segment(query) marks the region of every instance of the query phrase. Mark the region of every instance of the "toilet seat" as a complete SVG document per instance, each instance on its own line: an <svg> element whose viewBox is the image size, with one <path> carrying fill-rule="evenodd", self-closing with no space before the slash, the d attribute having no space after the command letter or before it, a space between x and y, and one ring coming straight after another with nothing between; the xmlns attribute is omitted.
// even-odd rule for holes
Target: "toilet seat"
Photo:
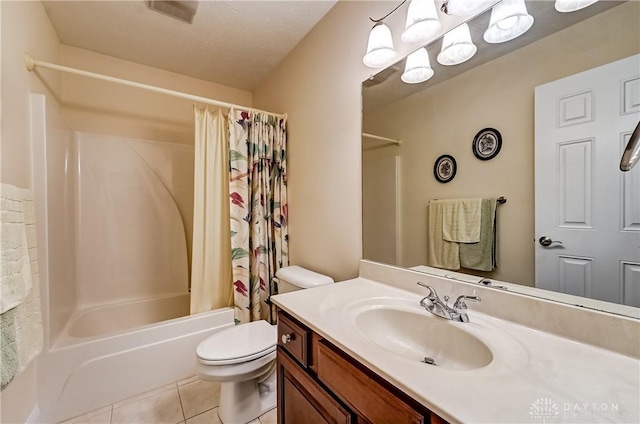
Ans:
<svg viewBox="0 0 640 424"><path fill-rule="evenodd" d="M269 354L276 350L277 334L276 328L265 321L261 320L239 325L219 332L214 334L202 342L196 349L196 354L199 362L206 365L231 365L251 361Z"/></svg>

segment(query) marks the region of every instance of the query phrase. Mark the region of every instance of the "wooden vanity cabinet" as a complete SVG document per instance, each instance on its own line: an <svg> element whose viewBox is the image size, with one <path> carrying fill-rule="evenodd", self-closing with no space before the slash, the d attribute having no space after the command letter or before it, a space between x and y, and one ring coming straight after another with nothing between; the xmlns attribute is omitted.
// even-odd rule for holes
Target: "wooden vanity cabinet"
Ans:
<svg viewBox="0 0 640 424"><path fill-rule="evenodd" d="M333 345L284 312L278 311L278 348L277 353L278 401L278 424L350 423L395 424L409 423L446 424L443 420Z"/></svg>

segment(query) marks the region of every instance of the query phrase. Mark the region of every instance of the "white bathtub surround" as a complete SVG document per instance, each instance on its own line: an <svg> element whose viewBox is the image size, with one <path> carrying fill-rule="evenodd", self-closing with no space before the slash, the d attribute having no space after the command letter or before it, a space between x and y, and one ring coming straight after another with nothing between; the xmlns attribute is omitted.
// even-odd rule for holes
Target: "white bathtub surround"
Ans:
<svg viewBox="0 0 640 424"><path fill-rule="evenodd" d="M196 360L194 352L200 342L216 332L233 326L233 311L230 307L219 310L175 319L112 335L82 338L64 336L60 339L72 343L55 348L41 356L39 364L40 407L41 414L37 422L57 422L122 400L137 394L159 387L195 374Z"/></svg>
<svg viewBox="0 0 640 424"><path fill-rule="evenodd" d="M42 288L46 347L55 345L72 315L80 310L118 303L188 292L188 264L193 208L193 146L115 136L74 131L65 126L58 105L41 95L31 95L31 108L34 195L36 199L38 223L39 257L43 282Z"/></svg>
<svg viewBox="0 0 640 424"><path fill-rule="evenodd" d="M220 109L212 113L208 108L201 109L194 104L195 124L194 214L191 285L191 301L190 310L192 314L232 305L233 296L232 285L229 198L229 147L227 121Z"/></svg>
<svg viewBox="0 0 640 424"><path fill-rule="evenodd" d="M192 172L185 160L193 158L191 146L88 133L76 133L77 156L79 165L77 190L74 194L77 205L77 215L75 221L78 308L90 307L174 293L188 293L188 259L186 229L177 200L181 191L192 190L187 181L191 180Z"/></svg>
<svg viewBox="0 0 640 424"><path fill-rule="evenodd" d="M640 335L640 321L618 316L588 316L585 311L571 306L480 287L411 271L363 261L359 278L307 292L303 291L274 296L274 302L332 343L449 422L533 423L542 421L534 409L545 402L557 409L556 422L639 422L640 416L640 345L633 337ZM489 364L473 369L455 370L429 365L394 352L377 343L356 324L360 311L385 307L380 305L390 305L390 309L410 311L412 319L434 320L459 332L463 331L474 337L490 349L492 356ZM482 296L482 302L469 304L469 324L442 320L418 306L425 293L416 283L421 280L435 288L441 298L448 294L452 299L461 294ZM608 350L590 343L579 329L582 325L603 339L626 338ZM526 324L539 321L545 322L537 327Z"/></svg>

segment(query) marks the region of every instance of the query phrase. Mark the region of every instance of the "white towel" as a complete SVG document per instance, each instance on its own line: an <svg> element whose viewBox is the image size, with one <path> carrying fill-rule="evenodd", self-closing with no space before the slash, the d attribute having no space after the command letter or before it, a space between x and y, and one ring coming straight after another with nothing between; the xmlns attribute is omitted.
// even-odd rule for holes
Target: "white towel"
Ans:
<svg viewBox="0 0 640 424"><path fill-rule="evenodd" d="M0 314L0 332L2 343L0 366L1 370L1 389L5 388L15 376L25 370L30 362L42 352L43 346L43 329L39 285L39 279L37 257L37 246L35 222L35 210L31 194L28 190L19 189L15 187L2 184L0 197L4 200L10 194L13 199L21 199L24 231L26 240L28 276L31 282L31 287L18 305ZM2 264L2 290L5 286L4 264ZM3 290L0 295L4 299L5 294ZM19 297L12 293L15 300Z"/></svg>
<svg viewBox="0 0 640 424"><path fill-rule="evenodd" d="M30 191L2 183L0 197L0 313L4 313L22 303L30 292L33 286L27 242L27 228L25 223L24 204L23 200L31 201Z"/></svg>
<svg viewBox="0 0 640 424"><path fill-rule="evenodd" d="M462 199L442 200L443 212L443 239L447 241L462 243L476 243L480 241L481 207L482 203L482 199Z"/></svg>

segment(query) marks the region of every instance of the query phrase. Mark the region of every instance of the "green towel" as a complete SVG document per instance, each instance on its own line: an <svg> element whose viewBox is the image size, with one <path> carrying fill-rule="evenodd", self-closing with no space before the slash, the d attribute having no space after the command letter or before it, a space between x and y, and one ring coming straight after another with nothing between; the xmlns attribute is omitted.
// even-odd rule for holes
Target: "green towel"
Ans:
<svg viewBox="0 0 640 424"><path fill-rule="evenodd" d="M428 252L427 262L429 266L453 270L460 270L460 262L459 247L458 243L448 241L443 239L443 201L434 200L429 202L428 211L428 232L427 236Z"/></svg>
<svg viewBox="0 0 640 424"><path fill-rule="evenodd" d="M482 271L492 271L496 266L496 212L497 198L484 198L482 201L481 210L480 239L478 243L468 244L460 244L459 250L460 256L460 265L464 268Z"/></svg>
<svg viewBox="0 0 640 424"><path fill-rule="evenodd" d="M460 199L442 200L443 216L443 239L447 241L461 243L478 243L480 239L481 221L482 199Z"/></svg>
<svg viewBox="0 0 640 424"><path fill-rule="evenodd" d="M0 390L3 390L12 380L18 372L19 368L19 363L16 338L15 317L16 307L4 313L0 314L0 349L1 353L0 360L0 373L1 375Z"/></svg>

